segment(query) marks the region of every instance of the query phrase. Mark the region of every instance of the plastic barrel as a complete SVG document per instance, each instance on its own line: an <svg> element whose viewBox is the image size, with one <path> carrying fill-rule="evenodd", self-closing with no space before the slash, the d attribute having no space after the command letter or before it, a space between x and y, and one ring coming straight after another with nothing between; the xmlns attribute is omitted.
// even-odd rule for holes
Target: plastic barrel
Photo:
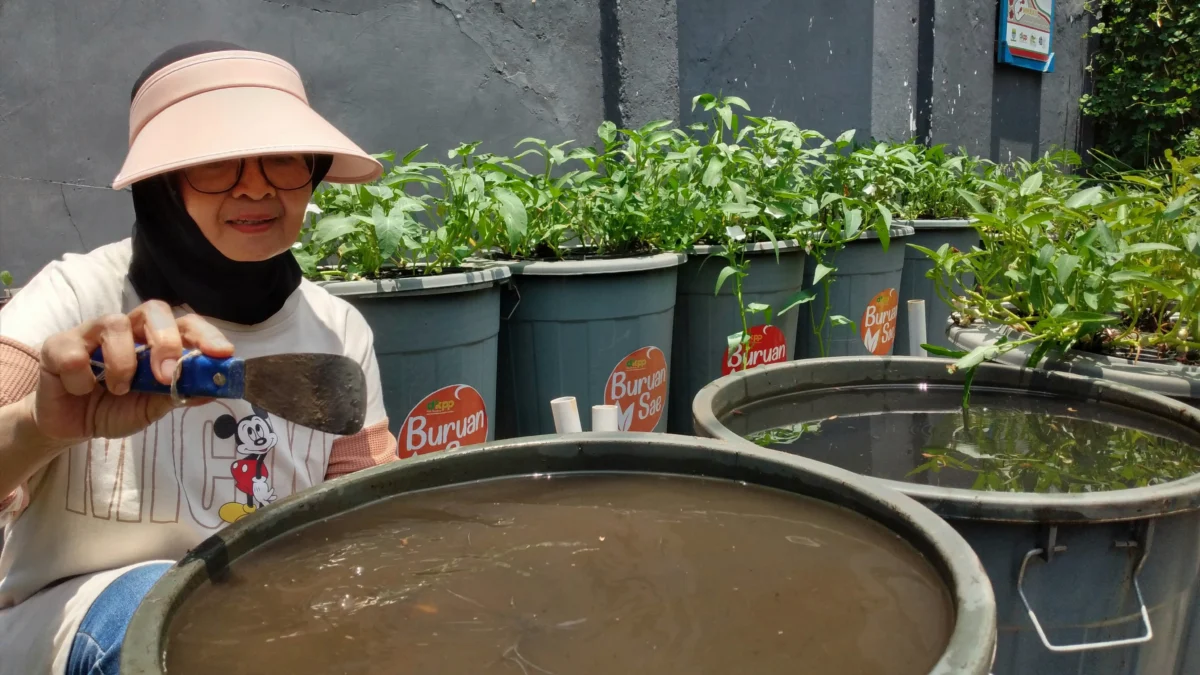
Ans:
<svg viewBox="0 0 1200 675"><path fill-rule="evenodd" d="M826 265L836 268L830 288L828 316L844 316L856 325L835 325L827 318L819 340L814 331L825 311L826 299L821 284L813 285L816 263L806 265L804 287L814 289L816 299L800 308L800 324L798 329L796 359L825 356L891 355L898 325L897 320L901 310L899 300L904 262L906 238L914 233L913 227L896 224L891 228L889 246L885 252L875 230L867 230L826 261Z"/></svg>
<svg viewBox="0 0 1200 675"><path fill-rule="evenodd" d="M372 329L390 430L399 438L399 451L402 459L455 447L477 444L493 438L501 293L499 284L512 275L506 267L493 267L459 273L376 281L332 282L324 288L354 305L363 315Z"/></svg>
<svg viewBox="0 0 1200 675"><path fill-rule="evenodd" d="M913 244L935 251L945 244L967 253L981 242L978 233L967 220L918 220L905 222L914 228L915 234L904 239L905 257L903 275L900 290L898 325L893 354L900 356L915 355L910 352L907 301L912 300L923 300L925 305L927 343L949 348L954 348L945 335L945 327L952 309L938 294L934 282L925 276L933 269L934 263L926 254L909 246ZM952 290L955 295L961 294L961 287L955 286ZM973 275L968 275L964 280L969 284L973 284Z"/></svg>
<svg viewBox="0 0 1200 675"><path fill-rule="evenodd" d="M555 432L549 401L564 396L574 396L586 427L592 405L619 405L621 431L663 431L667 428L669 375L678 266L687 259L684 254L666 253L641 257L521 263L512 264L512 289L503 299L499 367L498 438L538 435Z"/></svg>
<svg viewBox="0 0 1200 675"><path fill-rule="evenodd" d="M878 479L879 484L911 496L950 522L970 543L983 562L996 594L1000 633L994 675L1060 675L1064 673L1103 673L1107 675L1192 675L1195 662L1193 640L1200 576L1200 474L1161 485L1108 492L1043 494L977 491ZM722 378L701 391L692 404L697 433L726 441L737 448L758 447L743 438L744 416L731 414L744 406L782 396L831 388L938 385L963 386L963 375L947 373L948 359L892 357L819 359L775 365ZM1120 384L1063 373L983 363L972 386L1034 392L1080 400L1080 405L1104 405L1151 414L1200 436L1200 411L1177 401ZM879 444L871 463L881 461L881 455L912 452L910 443ZM808 456L807 440L801 436L787 452ZM1047 635L1042 639L1029 616L1031 608ZM1141 612L1143 606L1150 621L1149 641ZM846 448L846 456L861 455L860 448ZM825 452L823 457L840 464L836 454ZM1022 584L1029 606L1022 601L1018 586Z"/></svg>
<svg viewBox="0 0 1200 675"><path fill-rule="evenodd" d="M887 528L881 535L902 537L930 560L945 581L956 615L949 643L930 675L986 675L992 662L996 631L994 598L978 560L961 537L943 521L913 501L849 472L776 452L734 449L727 444L708 440L657 434L607 433L525 439L448 452L410 462L398 462L348 476L302 492L213 535L185 557L154 586L133 616L122 647L120 667L123 675L162 675L170 646L167 639L173 614L201 584L224 582L241 557L265 543L295 532L306 525L398 494L501 477L606 471L705 476L754 484L803 495L855 511Z"/></svg>
<svg viewBox="0 0 1200 675"><path fill-rule="evenodd" d="M691 433L691 401L701 388L731 370L791 360L795 353L797 318L801 312L794 310L781 317L774 317L769 327L763 323L763 314L747 317L753 342L746 354L728 351L728 336L743 330L732 278L725 281L719 295L714 293L720 272L726 265L721 246L697 246L678 270L672 361L669 430L673 433ZM777 310L802 287L806 255L797 242L781 242L778 248L768 242L746 246L746 257L750 264L750 274L743 279L742 295L745 303L764 303Z"/></svg>

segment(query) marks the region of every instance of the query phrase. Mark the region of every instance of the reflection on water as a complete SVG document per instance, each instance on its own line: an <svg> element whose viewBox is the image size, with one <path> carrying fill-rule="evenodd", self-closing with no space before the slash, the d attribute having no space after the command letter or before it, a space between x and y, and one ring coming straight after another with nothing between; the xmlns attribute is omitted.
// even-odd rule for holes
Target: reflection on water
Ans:
<svg viewBox="0 0 1200 675"><path fill-rule="evenodd" d="M835 389L776 399L734 412L724 423L746 438L765 447L806 456L871 476L925 484L981 490L1021 492L1083 492L1116 490L1160 484L1200 473L1200 434L1168 421L1093 401L1076 401L1021 392L974 388L970 410L960 408L960 388L891 386Z"/></svg>

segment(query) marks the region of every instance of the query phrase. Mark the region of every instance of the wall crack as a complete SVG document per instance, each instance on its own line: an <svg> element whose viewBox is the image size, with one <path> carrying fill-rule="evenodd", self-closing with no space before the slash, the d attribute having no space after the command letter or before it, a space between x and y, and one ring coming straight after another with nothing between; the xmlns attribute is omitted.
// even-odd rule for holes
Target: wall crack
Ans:
<svg viewBox="0 0 1200 675"><path fill-rule="evenodd" d="M80 244L84 251L86 251L87 247L82 236L82 234L78 226L74 220L65 193L65 185L60 184L59 187L63 205L68 217L69 222L76 233Z"/></svg>

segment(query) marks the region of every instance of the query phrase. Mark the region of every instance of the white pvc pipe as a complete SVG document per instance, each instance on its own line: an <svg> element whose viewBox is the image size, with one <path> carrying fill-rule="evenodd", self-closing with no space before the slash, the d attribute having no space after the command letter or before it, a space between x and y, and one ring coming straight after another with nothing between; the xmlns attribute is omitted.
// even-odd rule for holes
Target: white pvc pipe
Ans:
<svg viewBox="0 0 1200 675"><path fill-rule="evenodd" d="M921 345L927 343L926 313L924 300L915 299L908 301L908 326L909 356L924 357L928 355Z"/></svg>
<svg viewBox="0 0 1200 675"><path fill-rule="evenodd" d="M619 413L618 407L614 405L594 405L592 408L592 432L614 432L619 431L618 413Z"/></svg>
<svg viewBox="0 0 1200 675"><path fill-rule="evenodd" d="M582 429L576 399L568 396L555 399L550 402L556 431L559 434L582 433Z"/></svg>

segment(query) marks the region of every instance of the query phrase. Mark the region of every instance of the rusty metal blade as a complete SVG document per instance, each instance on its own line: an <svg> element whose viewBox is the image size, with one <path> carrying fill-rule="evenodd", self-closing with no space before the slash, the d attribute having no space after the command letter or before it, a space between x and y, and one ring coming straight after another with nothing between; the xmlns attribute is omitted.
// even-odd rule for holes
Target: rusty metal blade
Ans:
<svg viewBox="0 0 1200 675"><path fill-rule="evenodd" d="M364 424L367 394L365 374L358 363L344 356L327 354L281 354L245 360L245 399L290 422L331 434L346 435L358 432Z"/></svg>

